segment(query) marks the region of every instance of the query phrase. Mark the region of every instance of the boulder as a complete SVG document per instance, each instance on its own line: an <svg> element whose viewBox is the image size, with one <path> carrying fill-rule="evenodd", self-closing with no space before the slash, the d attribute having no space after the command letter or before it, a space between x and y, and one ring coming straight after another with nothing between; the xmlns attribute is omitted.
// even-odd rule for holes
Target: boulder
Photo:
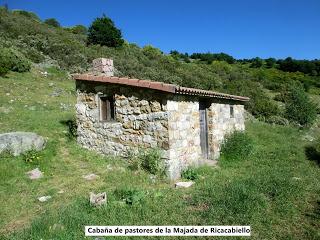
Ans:
<svg viewBox="0 0 320 240"><path fill-rule="evenodd" d="M45 139L42 137L34 133L30 132L12 132L8 133L0 134L0 154L4 151L8 151L9 152L15 156L17 156L28 151L33 149L38 151L43 149L45 145Z"/></svg>

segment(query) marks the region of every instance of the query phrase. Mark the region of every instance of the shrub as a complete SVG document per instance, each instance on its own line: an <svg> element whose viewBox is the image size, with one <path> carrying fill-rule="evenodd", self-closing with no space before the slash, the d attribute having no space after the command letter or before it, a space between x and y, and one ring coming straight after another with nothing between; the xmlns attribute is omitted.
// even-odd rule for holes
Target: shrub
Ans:
<svg viewBox="0 0 320 240"><path fill-rule="evenodd" d="M185 179L191 180L195 180L199 179L200 176L199 175L197 171L193 168L190 167L186 169L182 172L181 177Z"/></svg>
<svg viewBox="0 0 320 240"><path fill-rule="evenodd" d="M221 149L221 153L224 157L225 159L232 160L240 160L245 158L249 155L250 155L253 149L253 143L251 138L244 132L241 132L237 131L232 134L226 138L226 139L222 145Z"/></svg>
<svg viewBox="0 0 320 240"><path fill-rule="evenodd" d="M320 138L318 138L312 145L306 146L305 151L307 158L310 160L317 162L317 163L320 167Z"/></svg>
<svg viewBox="0 0 320 240"><path fill-rule="evenodd" d="M88 30L88 44L99 44L102 46L114 47L118 47L122 45L124 42L123 38L122 40L122 35L120 30L116 28L112 20L104 15L103 17L95 19L91 25Z"/></svg>
<svg viewBox="0 0 320 240"><path fill-rule="evenodd" d="M158 59L162 56L162 52L157 48L154 47L150 45L145 45L147 46L144 46L142 50L145 55L150 59L153 60Z"/></svg>
<svg viewBox="0 0 320 240"><path fill-rule="evenodd" d="M154 174L163 175L165 172L165 167L160 150L156 149L149 149L145 151L140 155L141 163L141 165L144 170L152 174Z"/></svg>
<svg viewBox="0 0 320 240"><path fill-rule="evenodd" d="M152 174L156 175L160 175L160 176L165 174L165 165L163 160L162 157L161 151L158 149L149 149L145 150L141 150L138 154L129 153L128 155L129 161L129 168L133 170L137 170L142 169Z"/></svg>
<svg viewBox="0 0 320 240"><path fill-rule="evenodd" d="M271 124L284 125L284 126L289 124L289 121L287 119L280 116L279 116L275 115L277 116L272 116L266 119L266 122Z"/></svg>
<svg viewBox="0 0 320 240"><path fill-rule="evenodd" d="M15 14L19 14L31 19L33 19L39 22L41 21L40 19L35 13L26 11L24 10L13 10L12 12Z"/></svg>
<svg viewBox="0 0 320 240"><path fill-rule="evenodd" d="M0 76L3 76L9 72L9 68L8 67L4 65L0 62Z"/></svg>
<svg viewBox="0 0 320 240"><path fill-rule="evenodd" d="M68 132L67 137L68 135L69 139L73 139L77 137L77 126L76 119L74 118L70 120L65 121L67 122L66 123L68 127Z"/></svg>
<svg viewBox="0 0 320 240"><path fill-rule="evenodd" d="M0 50L0 73L4 74L11 70L12 71L21 72L25 72L30 70L31 66L30 62L20 53L10 48L3 48L1 49Z"/></svg>
<svg viewBox="0 0 320 240"><path fill-rule="evenodd" d="M145 198L146 194L145 192L141 190L133 189L127 188L129 189L124 189L116 190L114 193L116 196L118 198L126 203L130 205L138 204L139 203Z"/></svg>
<svg viewBox="0 0 320 240"><path fill-rule="evenodd" d="M54 18L48 18L50 19L46 19L44 22L44 23L53 27L57 27L56 28L61 26L59 22Z"/></svg>
<svg viewBox="0 0 320 240"><path fill-rule="evenodd" d="M292 122L297 123L303 126L308 126L312 124L315 120L317 116L316 110L317 108L315 104L310 100L308 96L301 87L291 87L288 92L285 104L285 114L286 118Z"/></svg>
<svg viewBox="0 0 320 240"><path fill-rule="evenodd" d="M86 27L82 25L77 25L75 26L70 29L72 33L77 34L87 34L87 30L88 31Z"/></svg>
<svg viewBox="0 0 320 240"><path fill-rule="evenodd" d="M23 154L23 160L27 163L32 163L39 162L41 160L41 156L38 151L34 150L30 150Z"/></svg>

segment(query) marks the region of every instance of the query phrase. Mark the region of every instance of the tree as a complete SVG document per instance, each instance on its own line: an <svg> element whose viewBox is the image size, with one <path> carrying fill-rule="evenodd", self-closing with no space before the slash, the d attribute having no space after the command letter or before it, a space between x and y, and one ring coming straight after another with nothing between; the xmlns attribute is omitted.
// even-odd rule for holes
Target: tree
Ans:
<svg viewBox="0 0 320 240"><path fill-rule="evenodd" d="M44 22L45 24L55 27L60 27L61 26L59 22L54 18L48 18L50 19L46 19Z"/></svg>
<svg viewBox="0 0 320 240"><path fill-rule="evenodd" d="M117 47L121 46L124 42L123 38L122 40L122 35L120 30L116 28L114 22L109 18L104 15L100 18L96 18L91 25L88 30L88 41L87 39L88 44L99 44L104 46L113 47Z"/></svg>
<svg viewBox="0 0 320 240"><path fill-rule="evenodd" d="M274 67L276 63L276 59L274 58L269 58L265 60L266 64L266 67L269 68L273 68Z"/></svg>
<svg viewBox="0 0 320 240"><path fill-rule="evenodd" d="M252 60L250 67L254 68L258 68L262 67L263 63L262 59L258 57L257 57L253 59Z"/></svg>
<svg viewBox="0 0 320 240"><path fill-rule="evenodd" d="M290 87L285 100L286 105L285 110L285 112L286 118L293 122L299 123L303 126L308 126L312 124L316 118L317 117L316 106L309 98L307 94L304 92L303 88L297 86L294 86Z"/></svg>

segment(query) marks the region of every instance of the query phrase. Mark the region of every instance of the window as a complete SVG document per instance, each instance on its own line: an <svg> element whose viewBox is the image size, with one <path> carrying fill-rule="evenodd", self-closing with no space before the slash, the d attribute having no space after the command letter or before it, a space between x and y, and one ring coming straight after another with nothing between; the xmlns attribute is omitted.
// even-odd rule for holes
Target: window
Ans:
<svg viewBox="0 0 320 240"><path fill-rule="evenodd" d="M230 118L234 118L234 106L232 105L230 105Z"/></svg>
<svg viewBox="0 0 320 240"><path fill-rule="evenodd" d="M114 99L113 97L101 96L100 97L100 120L103 121L110 121L115 120L115 108Z"/></svg>

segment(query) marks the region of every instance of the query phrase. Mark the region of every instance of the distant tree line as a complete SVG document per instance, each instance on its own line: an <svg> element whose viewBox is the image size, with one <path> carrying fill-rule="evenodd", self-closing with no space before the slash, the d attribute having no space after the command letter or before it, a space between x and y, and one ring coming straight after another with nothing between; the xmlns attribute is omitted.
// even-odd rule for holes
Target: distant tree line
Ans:
<svg viewBox="0 0 320 240"><path fill-rule="evenodd" d="M268 68L275 68L287 72L301 72L313 76L320 76L320 59L308 60L297 60L290 57L284 59L280 59L270 58L264 59L257 57L250 59L237 59L225 53L193 53L190 55L187 53L181 53L176 50L170 51L170 55L177 60L180 60L186 62L190 62L190 60L197 60L211 65L213 61L224 61L230 64L238 63L249 64L251 68L259 68L263 67Z"/></svg>

